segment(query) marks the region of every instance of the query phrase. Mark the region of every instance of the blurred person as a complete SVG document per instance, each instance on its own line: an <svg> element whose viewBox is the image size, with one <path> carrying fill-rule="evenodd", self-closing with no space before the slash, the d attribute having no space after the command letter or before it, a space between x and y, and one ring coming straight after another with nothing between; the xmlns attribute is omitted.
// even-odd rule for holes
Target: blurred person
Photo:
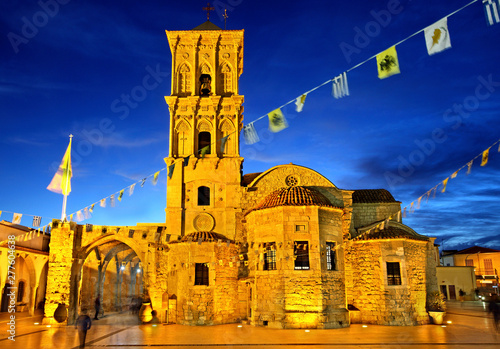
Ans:
<svg viewBox="0 0 500 349"><path fill-rule="evenodd" d="M82 314L77 318L75 328L79 329L78 330L78 334L80 342L80 347L78 348L83 348L85 347L85 343L87 331L91 328L91 320L89 316L85 314Z"/></svg>
<svg viewBox="0 0 500 349"><path fill-rule="evenodd" d="M100 295L98 295L95 301L95 315L94 320L98 320L98 315L100 308L101 303L100 300Z"/></svg>
<svg viewBox="0 0 500 349"><path fill-rule="evenodd" d="M497 302L497 294L492 294L491 299L488 306L488 313L492 313L493 314L494 326L496 331L498 332L500 328L499 329L500 313L500 307L498 303Z"/></svg>
<svg viewBox="0 0 500 349"><path fill-rule="evenodd" d="M157 311L155 310L153 310L152 313L153 318L152 319L150 322L152 324L159 324L161 323L160 320L157 315Z"/></svg>

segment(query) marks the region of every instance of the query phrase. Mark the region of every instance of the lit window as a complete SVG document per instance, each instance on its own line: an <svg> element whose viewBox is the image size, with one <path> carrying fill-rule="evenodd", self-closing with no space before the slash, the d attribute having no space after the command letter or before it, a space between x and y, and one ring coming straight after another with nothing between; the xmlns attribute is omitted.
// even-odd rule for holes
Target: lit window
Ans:
<svg viewBox="0 0 500 349"><path fill-rule="evenodd" d="M209 269L207 263L196 263L195 266L195 285L204 285L208 286L209 284Z"/></svg>
<svg viewBox="0 0 500 349"><path fill-rule="evenodd" d="M302 224L300 225L295 225L295 231L297 232L302 231L306 231L306 225Z"/></svg>
<svg viewBox="0 0 500 349"><path fill-rule="evenodd" d="M387 262L387 277L388 285L401 285L400 262Z"/></svg>
<svg viewBox="0 0 500 349"><path fill-rule="evenodd" d="M309 256L308 241L295 241L294 245L294 249L295 269L298 270L305 270L310 269L309 264Z"/></svg>
<svg viewBox="0 0 500 349"><path fill-rule="evenodd" d="M327 270L336 270L336 256L335 243L333 242L327 242L326 245L326 254Z"/></svg>
<svg viewBox="0 0 500 349"><path fill-rule="evenodd" d="M276 254L275 243L273 242L271 243L267 243L265 247L264 258L264 265L263 270L276 270Z"/></svg>
<svg viewBox="0 0 500 349"><path fill-rule="evenodd" d="M198 206L209 206L210 204L210 188L204 186L200 186L198 189Z"/></svg>

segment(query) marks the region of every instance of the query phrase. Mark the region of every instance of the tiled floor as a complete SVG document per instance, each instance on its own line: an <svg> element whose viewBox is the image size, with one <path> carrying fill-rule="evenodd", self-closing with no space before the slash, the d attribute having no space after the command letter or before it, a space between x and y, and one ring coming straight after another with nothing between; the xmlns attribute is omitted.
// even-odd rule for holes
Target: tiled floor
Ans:
<svg viewBox="0 0 500 349"><path fill-rule="evenodd" d="M87 336L87 348L94 348L198 348L237 348L241 349L252 348L256 349L273 348L370 348L383 349L409 348L413 349L430 348L500 348L500 335L493 331L491 320L481 302L450 303L445 321L452 321L443 327L434 325L397 327L389 326L372 326L352 325L348 328L328 330L281 330L234 324L215 326L202 326L196 327L176 325L137 325L136 315L126 314L111 314L100 320L93 322ZM8 340L6 314L0 314L0 348L9 348L32 349L39 348L73 348L78 347L77 331L74 327L50 328L34 324L41 316L33 318L17 318L15 342Z"/></svg>

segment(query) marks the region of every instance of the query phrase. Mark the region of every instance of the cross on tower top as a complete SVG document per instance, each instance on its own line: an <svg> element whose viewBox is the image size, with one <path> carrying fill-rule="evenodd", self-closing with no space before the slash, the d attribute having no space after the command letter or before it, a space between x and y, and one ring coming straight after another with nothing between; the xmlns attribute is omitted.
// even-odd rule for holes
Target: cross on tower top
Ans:
<svg viewBox="0 0 500 349"><path fill-rule="evenodd" d="M207 2L207 6L202 8L204 9L202 10L207 11L207 20L209 20L210 15L210 11L214 11L216 9L213 7L211 7L209 2Z"/></svg>

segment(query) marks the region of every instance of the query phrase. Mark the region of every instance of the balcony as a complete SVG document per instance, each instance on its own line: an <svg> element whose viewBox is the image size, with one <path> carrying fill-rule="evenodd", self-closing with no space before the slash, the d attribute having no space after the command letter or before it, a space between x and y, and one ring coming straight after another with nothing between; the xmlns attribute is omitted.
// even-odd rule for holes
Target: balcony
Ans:
<svg viewBox="0 0 500 349"><path fill-rule="evenodd" d="M474 270L477 279L497 279L498 277L497 270L494 268L482 268L484 269L479 268L475 268Z"/></svg>

